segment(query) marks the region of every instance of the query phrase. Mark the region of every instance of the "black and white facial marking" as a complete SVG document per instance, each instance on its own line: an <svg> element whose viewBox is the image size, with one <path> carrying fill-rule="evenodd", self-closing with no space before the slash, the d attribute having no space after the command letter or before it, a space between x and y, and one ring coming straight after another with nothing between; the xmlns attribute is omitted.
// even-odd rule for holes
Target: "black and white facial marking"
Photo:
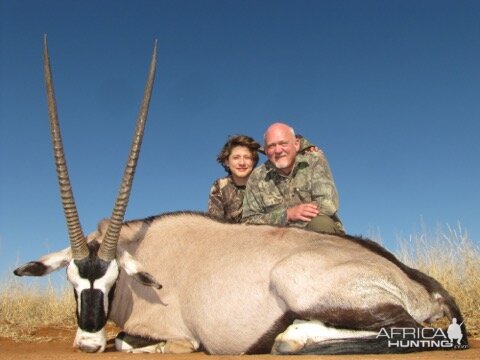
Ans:
<svg viewBox="0 0 480 360"><path fill-rule="evenodd" d="M104 328L109 315L109 311L115 288L115 283L119 274L119 268L116 260L108 261L100 259L97 255L99 244L95 241L89 243L89 247L90 253L89 257L81 260L71 260L67 268L67 275L68 279L73 286L77 306L76 311L78 326L77 334L74 345L83 351L88 352L99 352L104 351L106 344L106 337L104 332Z"/></svg>

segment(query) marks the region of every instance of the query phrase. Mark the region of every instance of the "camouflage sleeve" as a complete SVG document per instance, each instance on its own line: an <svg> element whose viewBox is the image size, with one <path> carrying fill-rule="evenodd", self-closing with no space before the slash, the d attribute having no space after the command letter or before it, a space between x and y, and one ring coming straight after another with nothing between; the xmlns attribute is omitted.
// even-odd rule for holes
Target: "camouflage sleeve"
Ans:
<svg viewBox="0 0 480 360"><path fill-rule="evenodd" d="M223 202L218 180L216 181L215 181L211 188L209 196L208 207L208 213L213 216L222 219L225 217Z"/></svg>
<svg viewBox="0 0 480 360"><path fill-rule="evenodd" d="M309 154L309 160L311 160L312 172L312 199L319 207L319 209L323 214L331 216L337 212L339 205L338 195L332 174L328 162L322 152L321 154L314 153L316 154Z"/></svg>
<svg viewBox="0 0 480 360"><path fill-rule="evenodd" d="M300 153L304 153L305 151L306 150L311 147L315 147L315 145L305 138L304 137L300 139L300 144L299 151Z"/></svg>
<svg viewBox="0 0 480 360"><path fill-rule="evenodd" d="M272 206L268 206L265 202L262 196L265 192L259 185L259 179L253 172L247 183L243 204L242 222L250 224L258 224L285 225L287 224L287 211L286 207L282 205Z"/></svg>

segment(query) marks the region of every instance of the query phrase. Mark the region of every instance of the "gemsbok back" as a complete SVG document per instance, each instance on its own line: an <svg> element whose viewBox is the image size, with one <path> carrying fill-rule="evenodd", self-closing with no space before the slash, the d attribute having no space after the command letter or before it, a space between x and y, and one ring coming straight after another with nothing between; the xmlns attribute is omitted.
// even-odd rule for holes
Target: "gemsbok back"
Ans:
<svg viewBox="0 0 480 360"><path fill-rule="evenodd" d="M125 331L116 340L117 349L129 351L182 352L204 351L210 354L242 354L263 353L294 354L387 353L468 347L467 334L463 317L452 296L434 279L417 270L407 267L381 246L367 239L329 235L293 228L222 223L204 214L191 212L170 213L144 219L123 222L143 135L155 74L157 46L154 48L146 87L126 168L111 218L100 222L96 231L85 237L81 228L71 187L60 133L46 39L44 45L44 67L51 130L57 173L70 241L70 247L19 267L14 273L20 276L42 276L63 267L67 268L67 276L74 289L78 327L74 345L85 352L100 352L106 349L105 327L108 317ZM428 324L445 316L460 325L461 333L454 343L445 337L446 330L431 328ZM416 340L413 346L399 346L398 341L405 340L398 333ZM132 339L143 345L137 350Z"/></svg>

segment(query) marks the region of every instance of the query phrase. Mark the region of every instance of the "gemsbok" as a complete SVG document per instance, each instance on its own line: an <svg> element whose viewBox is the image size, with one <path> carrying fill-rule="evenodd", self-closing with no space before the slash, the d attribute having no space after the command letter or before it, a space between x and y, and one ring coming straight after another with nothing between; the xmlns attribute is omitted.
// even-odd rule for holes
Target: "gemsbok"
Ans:
<svg viewBox="0 0 480 360"><path fill-rule="evenodd" d="M116 341L118 350L136 351L126 339L136 339L145 344L138 351L173 352L191 352L200 350L210 354L244 354L261 353L294 354L385 353L419 351L448 347L445 330L432 328L428 324L445 316L461 324L461 348L468 348L467 333L463 317L452 296L434 279L419 271L406 266L381 246L369 240L355 237L327 235L294 228L223 223L201 213L189 212L170 213L139 220L123 222L143 135L155 74L157 47L155 43L146 87L127 164L111 218L100 222L97 229L85 237L81 228L71 187L60 132L46 38L44 42L44 68L52 139L60 192L70 240L70 247L19 267L13 272L19 276L41 276L66 266L67 277L74 289L78 327L74 346L86 352L103 352L106 347L105 326L108 318L125 331ZM415 346L398 346L399 334L415 337Z"/></svg>

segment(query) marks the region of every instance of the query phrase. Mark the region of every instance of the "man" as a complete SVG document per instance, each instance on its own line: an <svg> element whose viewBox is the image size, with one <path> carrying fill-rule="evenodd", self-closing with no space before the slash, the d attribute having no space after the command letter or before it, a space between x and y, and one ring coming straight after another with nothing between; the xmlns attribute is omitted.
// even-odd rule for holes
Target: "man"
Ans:
<svg viewBox="0 0 480 360"><path fill-rule="evenodd" d="M284 123L275 123L268 128L264 136L264 148L268 161L253 171L248 181L244 198L242 221L251 224L269 224L307 228L315 231L339 234L344 234L343 226L337 215L338 205L338 196L331 172L327 162L322 152L310 152L303 154L299 154L300 140L296 137L293 129Z"/></svg>

